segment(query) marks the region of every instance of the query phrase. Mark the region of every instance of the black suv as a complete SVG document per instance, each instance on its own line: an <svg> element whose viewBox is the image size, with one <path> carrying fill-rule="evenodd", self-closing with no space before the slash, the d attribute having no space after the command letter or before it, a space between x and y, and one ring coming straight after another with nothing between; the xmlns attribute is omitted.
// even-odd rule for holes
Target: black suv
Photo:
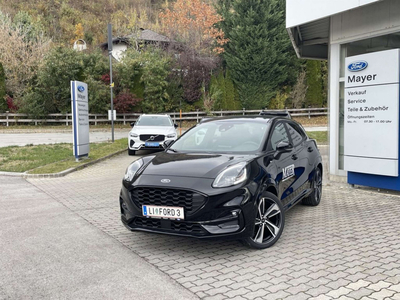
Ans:
<svg viewBox="0 0 400 300"><path fill-rule="evenodd" d="M322 184L322 161L315 140L309 139L300 124L286 117L263 115L258 116L208 119L189 130L177 140L166 145L167 149L163 152L142 157L129 166L124 177L120 198L121 218L127 229L200 238L227 238L240 239L253 248L266 248L274 244L282 234L285 220L285 211L301 201L305 205L317 206L321 200Z"/></svg>

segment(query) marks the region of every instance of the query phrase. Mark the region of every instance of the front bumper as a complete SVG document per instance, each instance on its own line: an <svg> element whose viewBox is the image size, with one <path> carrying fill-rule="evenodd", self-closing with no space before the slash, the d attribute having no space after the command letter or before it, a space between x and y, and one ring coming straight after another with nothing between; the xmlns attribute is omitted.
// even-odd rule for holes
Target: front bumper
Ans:
<svg viewBox="0 0 400 300"><path fill-rule="evenodd" d="M243 238L251 234L254 226L254 202L250 194L247 189L243 188L238 189L224 193L210 196L201 193L205 200L195 208L190 210L185 208L185 220L179 220L163 219L143 217L141 204L137 200L134 195L134 190L142 187L127 186L124 184L121 191L120 200L121 219L124 225L131 231L142 231L173 235L201 238L206 238L221 237L238 239ZM148 189L162 189L165 187L145 187ZM155 205L147 200L142 204ZM197 195L201 194L196 191L190 191Z"/></svg>
<svg viewBox="0 0 400 300"><path fill-rule="evenodd" d="M136 150L134 151L143 150L164 150L164 142L170 140L176 140L173 138L167 138L165 139L166 140L154 142L159 144L157 145L159 146L146 146L146 142L139 139L140 138L135 138L129 137L128 140L128 146L130 150Z"/></svg>

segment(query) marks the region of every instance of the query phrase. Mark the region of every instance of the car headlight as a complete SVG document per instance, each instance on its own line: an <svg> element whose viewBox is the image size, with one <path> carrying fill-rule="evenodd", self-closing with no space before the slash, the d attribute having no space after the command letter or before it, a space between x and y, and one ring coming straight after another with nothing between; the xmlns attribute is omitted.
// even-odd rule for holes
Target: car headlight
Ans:
<svg viewBox="0 0 400 300"><path fill-rule="evenodd" d="M129 133L130 137L135 138L139 137L139 135L135 133L131 132L130 131L130 135Z"/></svg>
<svg viewBox="0 0 400 300"><path fill-rule="evenodd" d="M125 174L124 179L124 180L128 181L132 181L134 177L137 172L143 165L143 161L144 160L141 159L137 160L130 165L128 167Z"/></svg>
<svg viewBox="0 0 400 300"><path fill-rule="evenodd" d="M214 181L212 185L215 188L229 187L230 186L236 185L243 182L247 179L247 167L246 169L247 164L246 162L242 162L231 166L227 168L221 172L220 173Z"/></svg>
<svg viewBox="0 0 400 300"><path fill-rule="evenodd" d="M165 137L170 138L175 138L176 137L176 133L171 133L173 134L169 134Z"/></svg>

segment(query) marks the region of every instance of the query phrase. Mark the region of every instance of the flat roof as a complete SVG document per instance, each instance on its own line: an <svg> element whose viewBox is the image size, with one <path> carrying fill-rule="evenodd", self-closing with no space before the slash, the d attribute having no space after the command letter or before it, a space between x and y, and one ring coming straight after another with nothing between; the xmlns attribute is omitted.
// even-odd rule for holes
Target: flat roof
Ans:
<svg viewBox="0 0 400 300"><path fill-rule="evenodd" d="M328 51L330 27L330 17L334 15L370 4L385 0L286 0L286 27L296 53L299 58L326 60L328 57Z"/></svg>
<svg viewBox="0 0 400 300"><path fill-rule="evenodd" d="M290 28L328 17L333 15L353 9L376 2L384 0L286 0L286 27Z"/></svg>

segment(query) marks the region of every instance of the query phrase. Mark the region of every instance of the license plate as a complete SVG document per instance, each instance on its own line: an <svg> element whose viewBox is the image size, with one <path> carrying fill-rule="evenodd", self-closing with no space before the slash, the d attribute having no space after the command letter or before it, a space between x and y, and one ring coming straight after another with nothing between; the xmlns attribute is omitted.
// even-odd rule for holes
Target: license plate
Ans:
<svg viewBox="0 0 400 300"><path fill-rule="evenodd" d="M159 143L157 142L145 142L145 146L148 147L159 147Z"/></svg>
<svg viewBox="0 0 400 300"><path fill-rule="evenodd" d="M184 218L184 208L182 207L157 206L148 205L144 205L143 204L142 209L143 216L158 218L178 219L183 220Z"/></svg>

